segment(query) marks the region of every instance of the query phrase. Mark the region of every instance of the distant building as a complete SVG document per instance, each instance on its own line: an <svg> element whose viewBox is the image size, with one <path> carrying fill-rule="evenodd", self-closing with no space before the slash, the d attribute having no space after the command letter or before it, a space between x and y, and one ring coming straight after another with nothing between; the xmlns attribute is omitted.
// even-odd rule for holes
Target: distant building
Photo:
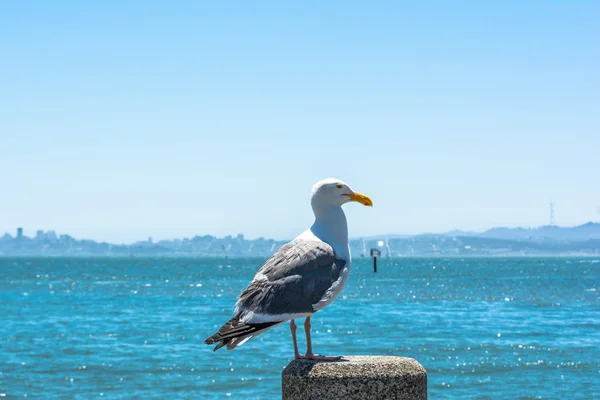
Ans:
<svg viewBox="0 0 600 400"><path fill-rule="evenodd" d="M22 227L18 227L17 230L17 234L16 238L18 239L22 239L23 237L23 229Z"/></svg>
<svg viewBox="0 0 600 400"><path fill-rule="evenodd" d="M55 242L58 241L58 238L55 231L51 230L45 233L45 239L51 242Z"/></svg>
<svg viewBox="0 0 600 400"><path fill-rule="evenodd" d="M37 240L41 240L45 238L44 237L45 235L43 230L37 230L36 233L36 238Z"/></svg>

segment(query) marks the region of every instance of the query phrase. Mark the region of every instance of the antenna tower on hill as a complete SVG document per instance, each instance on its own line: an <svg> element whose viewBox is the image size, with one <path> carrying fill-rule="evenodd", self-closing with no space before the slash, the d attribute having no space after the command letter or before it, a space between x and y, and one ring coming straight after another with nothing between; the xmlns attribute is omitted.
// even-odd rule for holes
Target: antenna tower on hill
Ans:
<svg viewBox="0 0 600 400"><path fill-rule="evenodd" d="M554 210L555 206L555 202L554 201L550 201L549 205L550 209L549 220L549 225L551 226L555 226L555 214Z"/></svg>

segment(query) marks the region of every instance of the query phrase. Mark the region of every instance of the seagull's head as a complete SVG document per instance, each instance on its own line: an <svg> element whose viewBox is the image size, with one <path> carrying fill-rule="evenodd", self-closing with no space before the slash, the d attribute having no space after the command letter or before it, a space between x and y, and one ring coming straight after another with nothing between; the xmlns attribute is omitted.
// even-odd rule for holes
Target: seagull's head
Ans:
<svg viewBox="0 0 600 400"><path fill-rule="evenodd" d="M332 178L328 178L318 182L313 186L311 202L314 208L316 206L341 206L346 203L354 201L362 204L366 206L372 206L373 204L371 199L367 196L353 190L344 182L338 179Z"/></svg>

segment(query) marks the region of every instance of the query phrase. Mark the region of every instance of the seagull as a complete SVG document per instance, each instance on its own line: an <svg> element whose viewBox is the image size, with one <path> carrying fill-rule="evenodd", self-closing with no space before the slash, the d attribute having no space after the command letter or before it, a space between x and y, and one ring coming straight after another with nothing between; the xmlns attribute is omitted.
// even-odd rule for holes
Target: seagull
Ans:
<svg viewBox="0 0 600 400"><path fill-rule="evenodd" d="M348 280L351 263L347 222L342 205L351 202L357 202L372 207L373 203L369 197L353 190L345 183L339 179L327 178L316 183L312 189L311 204L315 219L311 227L280 248L259 268L250 284L242 291L236 303L233 317L222 326L216 333L205 340L208 345L216 344L214 352L225 345L229 351L271 328L289 321L294 350L294 359L327 360L336 360L341 357L327 357L313 353L311 338L311 319L313 314L329 305L339 296ZM307 351L303 357L299 353L296 335L297 326L294 319L305 318L304 325Z"/></svg>

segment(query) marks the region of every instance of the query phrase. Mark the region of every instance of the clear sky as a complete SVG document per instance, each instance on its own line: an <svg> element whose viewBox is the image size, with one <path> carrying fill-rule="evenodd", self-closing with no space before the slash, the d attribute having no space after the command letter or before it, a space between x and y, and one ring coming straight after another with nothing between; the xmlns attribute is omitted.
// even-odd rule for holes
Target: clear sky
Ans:
<svg viewBox="0 0 600 400"><path fill-rule="evenodd" d="M172 238L201 234L292 238L312 222L309 200L311 184L325 177L339 177L374 200L372 209L354 203L346 206L351 236L397 233L439 232L454 229L483 230L493 226L535 226L548 223L548 201L555 200L558 225L573 225L600 219L600 2L594 1L310 2L120 1L4 1L0 17L0 233L22 226L30 236L38 229L52 229L81 238L126 242L148 238Z"/></svg>

